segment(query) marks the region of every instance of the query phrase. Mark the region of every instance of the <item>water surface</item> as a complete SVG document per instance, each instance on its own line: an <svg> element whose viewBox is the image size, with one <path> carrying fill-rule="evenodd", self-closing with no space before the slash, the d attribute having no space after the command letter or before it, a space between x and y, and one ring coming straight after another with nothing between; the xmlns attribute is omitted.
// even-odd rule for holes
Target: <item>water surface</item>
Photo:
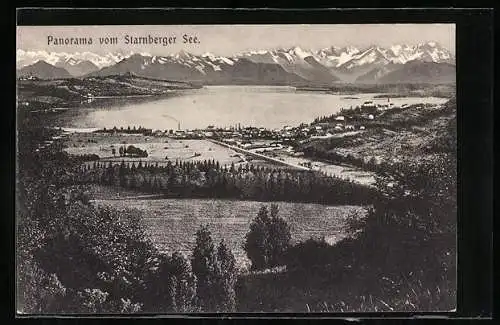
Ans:
<svg viewBox="0 0 500 325"><path fill-rule="evenodd" d="M141 126L157 130L177 129L179 122L182 129L206 128L208 124L223 127L236 126L239 122L243 126L251 126L271 128L280 128L287 125L295 126L304 123L310 123L317 117L336 113L342 108L346 109L359 105L368 100L372 100L376 103L387 103L387 98L372 98L379 93L361 93L350 96L329 94L321 92L313 92L295 91L294 87L278 86L206 86L200 89L186 90L180 91L170 97L153 100L129 102L123 99L109 100L101 103L98 99L91 107L82 107L71 109L58 115L58 126L74 128L108 128L124 126ZM426 97L404 97L390 99L396 105L422 103L431 103L440 104L446 102L446 98Z"/></svg>

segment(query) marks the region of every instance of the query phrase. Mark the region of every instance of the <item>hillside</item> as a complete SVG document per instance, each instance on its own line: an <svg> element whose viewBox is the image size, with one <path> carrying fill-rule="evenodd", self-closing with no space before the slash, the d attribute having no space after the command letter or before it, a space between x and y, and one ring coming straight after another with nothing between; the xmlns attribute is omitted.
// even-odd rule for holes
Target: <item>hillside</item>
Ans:
<svg viewBox="0 0 500 325"><path fill-rule="evenodd" d="M31 76L42 79L51 79L72 78L71 74L65 69L60 67L56 67L42 60L40 60L33 64L29 65L17 70L17 77L26 77Z"/></svg>
<svg viewBox="0 0 500 325"><path fill-rule="evenodd" d="M456 76L455 66L447 63L423 62L414 61L404 65L400 68L387 74L379 79L379 83L396 83L400 82L413 83L450 83L455 82Z"/></svg>
<svg viewBox="0 0 500 325"><path fill-rule="evenodd" d="M396 109L386 112L372 120L349 118L349 113L344 110L343 114L352 125L364 125L366 130L357 134L338 138L320 139L314 139L302 144L299 149L303 151L307 156L332 161L350 163L370 168L374 166L366 166L370 162L392 164L409 158L419 160L428 158L430 149L436 150L436 146L443 146L442 140L446 142L445 137L456 129L456 104L455 99L451 99L444 105L436 107L417 105L413 105L406 109Z"/></svg>
<svg viewBox="0 0 500 325"><path fill-rule="evenodd" d="M172 90L188 89L195 88L193 84L171 81L149 79L136 76L129 74L124 75L103 77L94 77L79 79L74 78L68 79L46 80L19 80L17 85L18 89L18 100L22 102L28 102L31 108L35 108L40 105L64 105L73 102L87 101L97 97L116 96L120 97L127 96L148 96L168 94Z"/></svg>
<svg viewBox="0 0 500 325"><path fill-rule="evenodd" d="M90 61L86 60L75 60L71 58L65 61L61 61L55 64L56 67L60 67L66 69L71 75L75 77L79 77L90 73L99 70L99 69L95 64Z"/></svg>

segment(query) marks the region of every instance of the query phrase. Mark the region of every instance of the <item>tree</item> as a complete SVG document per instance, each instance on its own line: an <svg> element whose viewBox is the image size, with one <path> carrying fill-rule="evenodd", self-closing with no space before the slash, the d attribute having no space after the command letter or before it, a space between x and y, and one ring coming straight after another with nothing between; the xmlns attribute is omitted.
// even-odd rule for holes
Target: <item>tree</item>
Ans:
<svg viewBox="0 0 500 325"><path fill-rule="evenodd" d="M191 264L193 272L197 278L197 288L196 293L198 305L203 311L217 311L216 309L217 305L213 293L217 284L215 274L216 274L217 260L211 234L207 226L203 226L196 232L196 244L192 255Z"/></svg>
<svg viewBox="0 0 500 325"><path fill-rule="evenodd" d="M219 276L218 286L219 300L219 307L218 311L223 312L234 312L236 307L236 300L235 285L237 280L236 261L231 251L222 240L219 244L217 251L217 256Z"/></svg>
<svg viewBox="0 0 500 325"><path fill-rule="evenodd" d="M197 280L196 294L198 301L198 305L203 311L220 312L231 312L235 310L236 306L235 284L237 279L236 266L236 262L232 253L222 240L219 244L216 251L211 237L211 233L206 226L202 226L196 235L196 245L193 251L192 264L192 268Z"/></svg>
<svg viewBox="0 0 500 325"><path fill-rule="evenodd" d="M196 287L197 280L192 271L191 266L185 258L179 253L177 252L172 254L171 258L171 262L174 276L172 280L175 284L175 292L174 299L177 312L185 312L194 311L195 307Z"/></svg>
<svg viewBox="0 0 500 325"><path fill-rule="evenodd" d="M290 228L284 219L278 217L278 206L272 203L270 217L267 207L263 206L261 207L257 216L251 223L249 233L247 233L244 249L252 263L252 269L256 270L281 265L283 257L290 244L291 237Z"/></svg>
<svg viewBox="0 0 500 325"><path fill-rule="evenodd" d="M269 219L267 206L262 206L259 211L257 217L252 222L250 226L250 231L247 233L245 243L243 247L252 264L251 268L255 270L262 269L268 267L269 246L268 242L269 238L268 230Z"/></svg>
<svg viewBox="0 0 500 325"><path fill-rule="evenodd" d="M270 266L275 266L281 264L283 257L288 249L290 245L291 235L290 228L286 221L278 216L279 209L276 204L271 204L271 218L269 228L269 233L271 237L269 241L270 245L270 253L269 260Z"/></svg>

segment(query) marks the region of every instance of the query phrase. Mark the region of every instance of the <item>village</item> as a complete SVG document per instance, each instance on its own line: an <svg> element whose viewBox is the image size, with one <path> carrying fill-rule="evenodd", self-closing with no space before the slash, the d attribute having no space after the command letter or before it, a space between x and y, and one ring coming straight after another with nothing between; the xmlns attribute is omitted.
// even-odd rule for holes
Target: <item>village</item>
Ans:
<svg viewBox="0 0 500 325"><path fill-rule="evenodd" d="M140 135L148 137L166 137L179 140L190 140L205 139L229 145L254 152L264 153L279 149L287 149L290 154L296 154L291 151L294 145L308 140L350 136L361 133L374 126L382 119L387 112L401 111L410 107L420 108L425 104L417 104L413 105L403 104L399 106L394 105L388 97L387 103L383 104L366 101L360 105L346 109L342 108L336 113L328 116L317 117L314 121L308 124L304 123L294 126L286 125L281 128L274 129L252 126L244 126L239 123L229 126L218 126L210 125L203 129L181 129L181 121L178 121L177 130L172 129L164 130L156 130L139 126L125 126L88 130L93 133L122 135ZM442 105L435 105L437 109Z"/></svg>
<svg viewBox="0 0 500 325"><path fill-rule="evenodd" d="M239 123L235 125L222 127L210 125L204 129L182 130L179 122L177 130L167 130L163 131L143 130L149 134L158 136L163 135L178 139L200 139L204 138L213 139L244 149L270 149L279 148L300 141L318 138L340 137L348 135L353 135L364 131L372 125L375 120L382 118L387 111L403 110L411 106L407 104L403 104L399 107L389 101L385 104L377 104L372 101L366 101L361 105L345 109L341 108L339 112L328 116L319 117L309 124L303 123L299 125L295 126L286 125L278 129L268 129L263 127L247 126L243 126Z"/></svg>

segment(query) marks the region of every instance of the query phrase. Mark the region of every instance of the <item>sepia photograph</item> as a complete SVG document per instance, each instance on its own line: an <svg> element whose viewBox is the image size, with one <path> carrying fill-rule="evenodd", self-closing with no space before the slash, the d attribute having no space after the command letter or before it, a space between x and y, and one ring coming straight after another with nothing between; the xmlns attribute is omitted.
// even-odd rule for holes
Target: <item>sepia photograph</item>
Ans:
<svg viewBox="0 0 500 325"><path fill-rule="evenodd" d="M452 312L457 306L457 136L455 24L404 24L138 25L16 26L16 310L19 315L80 315L125 314L158 315L222 313Z"/></svg>

